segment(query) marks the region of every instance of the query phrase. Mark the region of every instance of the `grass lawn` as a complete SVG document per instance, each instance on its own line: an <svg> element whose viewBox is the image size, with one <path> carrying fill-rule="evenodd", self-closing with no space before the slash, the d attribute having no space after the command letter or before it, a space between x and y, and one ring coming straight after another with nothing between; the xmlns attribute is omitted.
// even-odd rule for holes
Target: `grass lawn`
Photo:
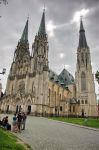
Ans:
<svg viewBox="0 0 99 150"><path fill-rule="evenodd" d="M12 133L0 128L0 150L28 150L28 148L26 148L26 146L22 143L21 145L21 141L18 141L17 137L12 134Z"/></svg>
<svg viewBox="0 0 99 150"><path fill-rule="evenodd" d="M77 124L90 127L99 128L99 119L95 119L87 118L89 119L81 118L73 118L59 117L50 117L50 119L61 121L70 123Z"/></svg>

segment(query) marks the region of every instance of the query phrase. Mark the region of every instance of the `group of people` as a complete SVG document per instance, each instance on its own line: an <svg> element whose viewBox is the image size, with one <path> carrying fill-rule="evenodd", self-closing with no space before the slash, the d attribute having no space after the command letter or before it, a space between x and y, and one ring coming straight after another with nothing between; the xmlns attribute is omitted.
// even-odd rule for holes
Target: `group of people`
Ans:
<svg viewBox="0 0 99 150"><path fill-rule="evenodd" d="M21 132L21 130L25 130L25 127L27 115L23 112L19 112L18 114L14 114L12 124L12 131L15 132ZM0 125L8 130L11 130L11 125L8 120L8 116L4 117L1 121L0 119Z"/></svg>
<svg viewBox="0 0 99 150"><path fill-rule="evenodd" d="M25 113L23 112L19 112L17 116L17 114L14 114L13 119L12 126L13 124L13 130L12 128L13 132L21 132L21 130L25 130L26 119L27 117Z"/></svg>

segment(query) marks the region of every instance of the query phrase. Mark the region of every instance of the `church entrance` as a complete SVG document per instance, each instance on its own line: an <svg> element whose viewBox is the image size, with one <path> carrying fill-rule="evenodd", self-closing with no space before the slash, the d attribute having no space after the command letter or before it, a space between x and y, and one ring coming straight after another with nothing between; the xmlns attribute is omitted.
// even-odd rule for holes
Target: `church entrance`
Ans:
<svg viewBox="0 0 99 150"><path fill-rule="evenodd" d="M32 113L31 112L31 105L28 105L27 115L28 114Z"/></svg>
<svg viewBox="0 0 99 150"><path fill-rule="evenodd" d="M84 109L82 109L82 111L81 114L82 112L81 116L84 117Z"/></svg>
<svg viewBox="0 0 99 150"><path fill-rule="evenodd" d="M9 104L7 107L6 113L10 112L9 111Z"/></svg>
<svg viewBox="0 0 99 150"><path fill-rule="evenodd" d="M22 110L21 108L21 104L19 107L17 104L16 109L16 114Z"/></svg>

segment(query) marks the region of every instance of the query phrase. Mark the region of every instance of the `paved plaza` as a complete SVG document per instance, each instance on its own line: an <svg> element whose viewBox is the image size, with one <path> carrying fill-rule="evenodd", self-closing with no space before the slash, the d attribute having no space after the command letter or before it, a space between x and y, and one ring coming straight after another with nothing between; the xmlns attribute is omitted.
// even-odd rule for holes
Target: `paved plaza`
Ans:
<svg viewBox="0 0 99 150"><path fill-rule="evenodd" d="M33 150L99 150L99 131L96 131L78 127L70 125L66 123L56 122L58 121L50 120L45 118L39 117L28 116L27 119L26 126L26 130L21 133L17 133L16 135L22 139L25 142L31 146ZM12 119L12 115L9 115L9 120L11 123Z"/></svg>

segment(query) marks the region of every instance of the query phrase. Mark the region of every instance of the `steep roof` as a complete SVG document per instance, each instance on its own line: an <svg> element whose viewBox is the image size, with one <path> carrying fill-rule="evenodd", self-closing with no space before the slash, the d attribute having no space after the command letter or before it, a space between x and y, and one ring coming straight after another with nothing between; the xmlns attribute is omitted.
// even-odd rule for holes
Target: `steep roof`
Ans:
<svg viewBox="0 0 99 150"><path fill-rule="evenodd" d="M39 28L38 34L44 35L45 33L46 35L45 22L45 11L44 9L42 16L41 22Z"/></svg>
<svg viewBox="0 0 99 150"><path fill-rule="evenodd" d="M66 85L68 85L74 83L74 79L72 75L65 69L64 68L60 74L59 73L58 79Z"/></svg>
<svg viewBox="0 0 99 150"><path fill-rule="evenodd" d="M27 42L28 40L28 18L27 20L23 31L20 41L23 42Z"/></svg>
<svg viewBox="0 0 99 150"><path fill-rule="evenodd" d="M80 25L79 38L79 43L78 47L79 49L84 48L88 48L87 41L86 40L85 31L83 25L82 19L81 17Z"/></svg>
<svg viewBox="0 0 99 150"><path fill-rule="evenodd" d="M65 87L71 84L74 84L74 79L72 75L65 69L63 69L61 73L58 75L54 72L51 70L49 72L49 79L55 82L61 86Z"/></svg>

